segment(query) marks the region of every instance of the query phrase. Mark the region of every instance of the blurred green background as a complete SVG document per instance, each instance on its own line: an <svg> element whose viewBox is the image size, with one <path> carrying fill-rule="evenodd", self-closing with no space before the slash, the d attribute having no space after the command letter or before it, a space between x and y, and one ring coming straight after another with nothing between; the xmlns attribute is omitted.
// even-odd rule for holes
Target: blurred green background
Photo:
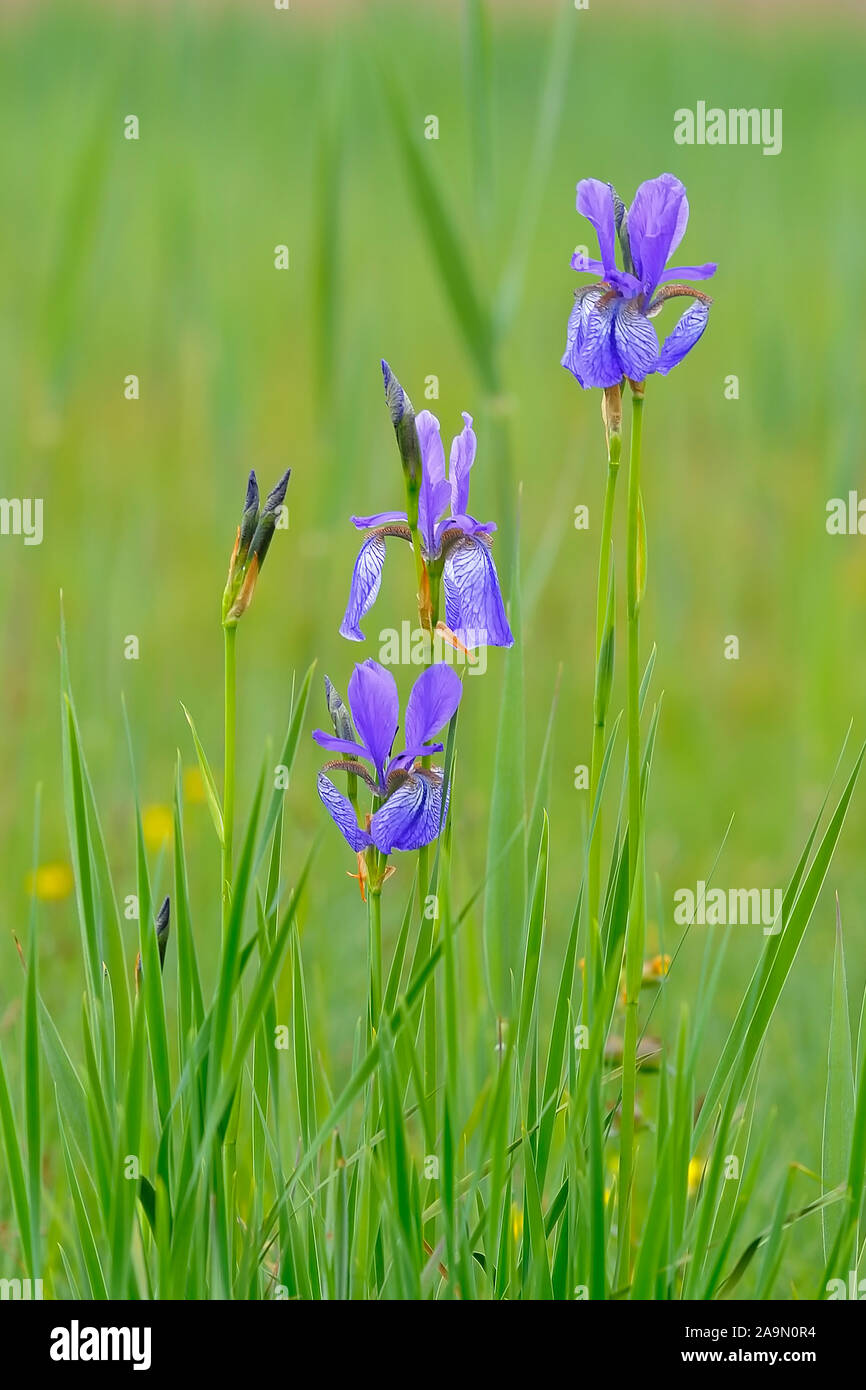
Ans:
<svg viewBox="0 0 866 1390"><path fill-rule="evenodd" d="M409 551L392 551L364 649L337 635L358 540L347 516L401 505L400 469L382 397L379 358L386 355L417 404L434 408L449 440L468 409L479 433L471 511L504 523L495 554L506 570L519 484L530 790L558 669L562 668L549 805L552 829L551 962L559 956L578 885L587 795L573 790L574 765L589 762L594 590L604 465L598 393L583 393L558 364L575 283L568 257L591 233L574 211L574 183L584 175L613 180L627 202L638 182L669 168L687 184L693 214L679 259L719 261L709 332L685 364L647 389L644 465L650 565L643 642L657 641L656 689L665 692L650 804L653 940L674 941L673 892L707 876L732 813L736 816L715 880L721 886L783 887L796 861L853 716L855 742L864 735L866 540L826 534L826 501L863 487L864 30L832 7L608 5L494 4L479 35L469 6L304 3L282 12L262 4L10 8L0 19L0 449L3 496L44 498L43 545L0 536L0 1032L14 1028L22 982L12 936L26 923L34 787L44 783L41 863L67 863L61 794L57 634L63 589L77 706L120 884L134 892L134 836L121 696L128 702L144 803L169 803L176 748L192 763L183 699L218 767L222 720L220 599L249 467L266 488L291 464L289 534L279 533L239 642L243 813L268 735L281 737L294 673L319 660L311 728L326 719L319 674L345 688L354 660L377 654L377 631L412 615L413 573ZM769 1038L761 1105L779 1107L773 1154L819 1167L833 944L832 889L839 892L853 1002L864 987L864 787ZM347 1064L363 992L365 929L344 843L328 832L305 913L305 953L318 1043L336 1071ZM496 312L517 243L516 299L493 381L483 380L444 287L383 87L383 72L398 82L414 154L444 193L481 303ZM468 682L462 715L456 881L468 897L483 874L490 775L504 654L492 651L486 676ZM697 104L783 108L784 149L675 146L673 112ZM42 906L43 990L77 1038L81 974L73 897ZM216 850L205 806L191 806L188 836L197 936L217 939ZM313 784L319 754L305 738L289 797L288 852L297 865L324 818ZM763 940L756 928L734 927L709 1045L723 1040ZM696 927L671 979L672 1000L694 989L704 937ZM468 920L465 951L480 961L481 922ZM475 1046L493 1046L492 1019L477 1018ZM387 924L392 931L410 881L406 869ZM590 531L573 529L577 504L590 506ZM140 376L140 400L124 399L124 377ZM140 140L122 138L126 115L139 116ZM274 270L276 245L289 245L290 270ZM740 660L723 659L726 635L739 636ZM140 638L140 660L124 660L126 635ZM439 402L423 400L427 376L439 377ZM423 139L428 115L439 118L439 140ZM724 397L728 375L739 377L739 400Z"/></svg>

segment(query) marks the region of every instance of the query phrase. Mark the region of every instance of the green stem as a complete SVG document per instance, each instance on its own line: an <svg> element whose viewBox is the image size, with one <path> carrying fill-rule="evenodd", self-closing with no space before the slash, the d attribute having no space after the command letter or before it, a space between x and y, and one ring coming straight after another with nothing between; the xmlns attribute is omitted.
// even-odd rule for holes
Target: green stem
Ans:
<svg viewBox="0 0 866 1390"><path fill-rule="evenodd" d="M605 494L598 571L596 618L596 694L598 689L598 667L606 622L610 576L612 526L616 485L619 469L619 437L611 437L608 453L608 468ZM600 920L601 847L602 843L600 808L589 845L588 896L590 928L598 931ZM594 712L589 805L591 817L597 795L605 744L606 709L600 709L594 700Z"/></svg>
<svg viewBox="0 0 866 1390"><path fill-rule="evenodd" d="M225 942L231 904L233 865L233 832L235 789L236 680L236 625L224 626L224 709L225 713L224 754L223 837L221 864L222 892L222 935Z"/></svg>
<svg viewBox="0 0 866 1390"><path fill-rule="evenodd" d="M381 886L374 886L370 883L368 894L368 918L369 1016L370 1038L374 1037L379 1024L382 996L382 938L381 915Z"/></svg>
<svg viewBox="0 0 866 1390"><path fill-rule="evenodd" d="M639 626L640 591L639 586L640 472L643 400L642 394L634 393L629 468L627 543L627 659L629 910L626 943L626 1011L625 1016L618 1186L618 1248L617 1281L620 1286L629 1279L631 1240L631 1204L633 1177L634 1115L636 1084L637 1016L645 933L642 861L643 829L641 822L641 780Z"/></svg>

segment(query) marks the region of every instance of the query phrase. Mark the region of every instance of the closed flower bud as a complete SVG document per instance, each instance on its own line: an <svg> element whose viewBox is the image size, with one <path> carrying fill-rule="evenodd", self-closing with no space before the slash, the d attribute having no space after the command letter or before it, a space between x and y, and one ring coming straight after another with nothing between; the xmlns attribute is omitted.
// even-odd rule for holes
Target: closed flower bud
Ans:
<svg viewBox="0 0 866 1390"><path fill-rule="evenodd" d="M170 898L166 895L155 921L156 935L161 969L163 968L170 931Z"/></svg>
<svg viewBox="0 0 866 1390"><path fill-rule="evenodd" d="M237 563L245 563L258 520L259 512L259 493L255 471L250 472L243 514L240 529L237 556Z"/></svg>
<svg viewBox="0 0 866 1390"><path fill-rule="evenodd" d="M326 675L324 678L328 710L332 721L336 737L343 740L352 742L356 742L356 735L350 713L339 693Z"/></svg>
<svg viewBox="0 0 866 1390"><path fill-rule="evenodd" d="M381 361L385 390L385 397L396 436L408 489L416 491L420 488L421 476L421 455L415 420L415 413L411 401L386 361Z"/></svg>
<svg viewBox="0 0 866 1390"><path fill-rule="evenodd" d="M254 471L250 475L242 519L229 571L229 577L223 597L223 623L227 626L234 626L250 604L265 557L271 543L292 470L286 470L266 499L263 507L259 512L259 493Z"/></svg>

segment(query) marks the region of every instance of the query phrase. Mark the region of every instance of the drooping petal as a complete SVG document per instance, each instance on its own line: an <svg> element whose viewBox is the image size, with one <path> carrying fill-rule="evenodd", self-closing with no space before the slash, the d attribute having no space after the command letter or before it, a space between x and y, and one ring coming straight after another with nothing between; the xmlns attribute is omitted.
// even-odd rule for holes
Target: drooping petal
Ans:
<svg viewBox="0 0 866 1390"><path fill-rule="evenodd" d="M657 372L665 375L683 359L700 338L706 327L709 315L709 307L700 303L695 303L687 309L663 344L656 367Z"/></svg>
<svg viewBox="0 0 866 1390"><path fill-rule="evenodd" d="M320 798L337 826L352 849L358 852L370 846L372 842L370 835L358 825L355 811L347 797L336 787L324 773L318 773L317 785Z"/></svg>
<svg viewBox="0 0 866 1390"><path fill-rule="evenodd" d="M560 363L573 374L582 386L586 385L580 374L580 359L590 315L595 305L606 291L602 285L595 285L576 291L574 299L574 303L568 319L566 348Z"/></svg>
<svg viewBox="0 0 866 1390"><path fill-rule="evenodd" d="M381 585L382 571L385 559L385 541L381 535L375 534L367 539L361 547L355 562L347 607L339 630L341 635L351 640L364 641L364 636L359 627L360 621L373 605Z"/></svg>
<svg viewBox="0 0 866 1390"><path fill-rule="evenodd" d="M416 770L403 781L373 816L370 823L370 836L382 854L389 854L396 850L408 851L420 848L436 839L440 831L440 821L445 821L442 812L442 792L443 774L439 768Z"/></svg>
<svg viewBox="0 0 866 1390"><path fill-rule="evenodd" d="M428 409L417 414L416 423L422 458L422 481L419 497L419 529L429 556L435 552L435 523L449 503L451 491L446 478L445 457L438 420Z"/></svg>
<svg viewBox="0 0 866 1390"><path fill-rule="evenodd" d="M583 387L607 387L619 383L625 373L617 351L614 335L614 320L617 308L622 301L617 298L607 301L601 308L595 307L602 296L598 295L586 312L582 325L582 336L573 367L563 360Z"/></svg>
<svg viewBox="0 0 866 1390"><path fill-rule="evenodd" d="M657 336L654 328L645 315L638 310L636 301L618 301L617 310L614 316L614 339L623 375L634 381L641 381L654 370L659 353Z"/></svg>
<svg viewBox="0 0 866 1390"><path fill-rule="evenodd" d="M471 468L475 458L477 441L473 428L473 419L468 413L462 412L464 427L460 434L455 437L452 443L449 464L449 479L451 495L451 514L462 514L466 512L468 505Z"/></svg>
<svg viewBox="0 0 866 1390"><path fill-rule="evenodd" d="M400 523L406 524L408 519L405 511L392 510L366 516L352 516L350 519L356 528L362 530L389 524Z"/></svg>
<svg viewBox="0 0 866 1390"><path fill-rule="evenodd" d="M447 625L463 645L470 649L483 645L511 647L514 640L506 615L495 565L488 545L481 539L466 537L448 548L443 571Z"/></svg>
<svg viewBox="0 0 866 1390"><path fill-rule="evenodd" d="M685 188L679 179L667 172L641 184L627 213L630 248L636 272L640 279L646 296L651 297L664 271L668 261L680 242L687 226L689 209Z"/></svg>
<svg viewBox="0 0 866 1390"><path fill-rule="evenodd" d="M399 701L396 683L390 672L374 660L370 659L356 665L349 683L348 696L355 727L375 766L380 782L384 782L384 770L398 726L399 716Z"/></svg>
<svg viewBox="0 0 866 1390"><path fill-rule="evenodd" d="M423 670L415 682L407 703L405 721L405 741L407 750L420 748L425 744L447 724L459 705L463 691L462 681L452 667L443 663L437 663Z"/></svg>

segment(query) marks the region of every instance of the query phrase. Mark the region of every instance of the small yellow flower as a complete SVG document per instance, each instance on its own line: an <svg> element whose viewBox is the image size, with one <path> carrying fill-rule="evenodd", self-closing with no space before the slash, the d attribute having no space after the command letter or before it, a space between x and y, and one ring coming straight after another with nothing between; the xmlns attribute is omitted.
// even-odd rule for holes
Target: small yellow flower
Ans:
<svg viewBox="0 0 866 1390"><path fill-rule="evenodd" d="M644 962L642 974L642 980L644 984L656 984L661 982L669 972L671 965L671 956L667 954L660 954Z"/></svg>
<svg viewBox="0 0 866 1390"><path fill-rule="evenodd" d="M704 1172L705 1164L701 1159L694 1157L689 1162L687 1173L688 1189L690 1196L697 1192Z"/></svg>
<svg viewBox="0 0 866 1390"><path fill-rule="evenodd" d="M511 1215L512 1221L512 1230L513 1240L517 1243L521 1238L523 1227L523 1213L522 1208L518 1207L516 1203L513 1203Z"/></svg>
<svg viewBox="0 0 866 1390"><path fill-rule="evenodd" d="M56 862L42 865L28 874L26 882L27 892L41 901L60 901L68 897L73 890L74 880L72 869L67 863Z"/></svg>
<svg viewBox="0 0 866 1390"><path fill-rule="evenodd" d="M200 769L195 766L184 770L183 777L183 793L185 804L205 804L205 789Z"/></svg>
<svg viewBox="0 0 866 1390"><path fill-rule="evenodd" d="M142 813L142 829L145 842L148 848L156 850L163 848L170 841L173 831L173 818L171 808L163 804L149 804L144 807Z"/></svg>

